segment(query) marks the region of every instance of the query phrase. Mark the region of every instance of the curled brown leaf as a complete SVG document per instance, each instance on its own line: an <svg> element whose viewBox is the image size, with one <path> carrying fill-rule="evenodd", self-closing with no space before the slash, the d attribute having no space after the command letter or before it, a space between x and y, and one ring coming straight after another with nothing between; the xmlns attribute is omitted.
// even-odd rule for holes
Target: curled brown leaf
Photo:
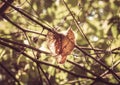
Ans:
<svg viewBox="0 0 120 85"><path fill-rule="evenodd" d="M47 45L49 50L51 51L52 55L56 56L57 62L62 64L63 63L65 62L67 55L69 55L72 51L74 49L75 41L75 36L73 31L70 27L66 35L61 34L57 33L59 34L56 33L48 32L47 37L47 43L48 41Z"/></svg>

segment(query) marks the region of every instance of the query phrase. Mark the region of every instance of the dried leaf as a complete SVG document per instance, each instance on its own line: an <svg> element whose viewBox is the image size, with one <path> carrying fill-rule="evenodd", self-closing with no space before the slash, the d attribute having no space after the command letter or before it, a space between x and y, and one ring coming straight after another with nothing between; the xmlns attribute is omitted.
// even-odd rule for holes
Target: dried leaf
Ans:
<svg viewBox="0 0 120 85"><path fill-rule="evenodd" d="M56 56L56 58L57 62L62 64L63 63L65 62L67 55L69 55L72 51L74 49L75 41L75 37L72 29L70 28L67 33L66 35L60 34L53 34L52 32L48 32L47 36L48 46L49 50L51 51L52 55Z"/></svg>
<svg viewBox="0 0 120 85"><path fill-rule="evenodd" d="M56 41L55 36L52 32L48 32L47 35L47 46L48 48L51 52L54 57L56 54L55 47L55 43Z"/></svg>

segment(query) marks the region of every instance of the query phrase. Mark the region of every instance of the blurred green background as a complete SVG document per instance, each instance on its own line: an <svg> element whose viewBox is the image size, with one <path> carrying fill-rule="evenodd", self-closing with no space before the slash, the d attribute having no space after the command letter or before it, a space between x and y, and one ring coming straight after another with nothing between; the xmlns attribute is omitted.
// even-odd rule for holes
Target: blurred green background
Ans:
<svg viewBox="0 0 120 85"><path fill-rule="evenodd" d="M110 67L120 60L119 50L115 50L116 54L112 53L111 50L120 47L120 0L65 0L65 1L69 7L80 26L81 26L83 31L90 42L93 46L95 48L97 48L110 51L109 52L109 53L102 52L102 51L97 54L101 57L98 58L105 64ZM76 43L78 46L82 46L87 48L91 47L81 34L76 26L74 22L74 20L71 15L62 1L63 0L16 0L11 4L19 8L22 10L33 18L39 21L45 25L51 28L54 28L58 30L58 32L66 31L67 30L70 25L75 33L76 39ZM4 65L16 78L20 81L21 85L40 85L39 82L39 76L36 64L24 56L17 52L0 44L0 63ZM27 44L45 51L49 51L46 46L46 37L39 34L40 35L33 33L26 33L26 35L20 30L1 17L0 18L0 37L3 38L11 39L11 40L25 44ZM45 73L49 79L52 83L52 85L90 85L91 82L92 84L92 80L80 78L73 77L69 74L63 71L54 68L54 67L43 65L41 65ZM93 60L80 52L78 49L74 49L74 51L67 58L67 59L77 63L82 66L99 75L105 71L105 70L102 66L98 64ZM11 20L20 26L26 29L28 29L36 31L46 35L47 31L48 30L45 30L37 24L22 15L13 9L11 7L6 14ZM52 64L57 65L55 58L53 56L42 53L33 52L31 49L24 48L20 46L14 45L15 47L19 48L24 51L28 54L34 57L34 53L41 61L46 61ZM10 76L1 66L0 69L0 84L3 85L17 85L17 83ZM83 75L93 77L92 75L81 69L68 62L65 62L65 64L59 66L67 70ZM106 80L115 83L117 82L113 77L112 75L108 75L108 78L106 75ZM117 66L113 68L117 74L120 70L120 65L118 64ZM43 85L47 85L45 77L41 72L43 83ZM97 57L95 57L94 51L90 50L85 51L89 53L97 59ZM94 85L101 85L101 83L98 83ZM0 4L1 3L3 2L0 0Z"/></svg>

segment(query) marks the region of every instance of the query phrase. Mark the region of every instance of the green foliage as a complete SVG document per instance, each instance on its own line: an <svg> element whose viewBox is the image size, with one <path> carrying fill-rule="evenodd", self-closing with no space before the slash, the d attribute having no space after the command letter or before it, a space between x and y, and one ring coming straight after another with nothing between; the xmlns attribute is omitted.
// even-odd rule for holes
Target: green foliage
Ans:
<svg viewBox="0 0 120 85"><path fill-rule="evenodd" d="M90 43L87 41L80 31L80 30L76 25L75 21L67 9L65 5L62 0L16 0L11 4L16 7L22 10L22 11L51 29L55 28L58 32L65 31L71 26L75 33L76 39L76 44L82 48L86 52L93 56L96 60L97 59L102 62L107 66L112 68L114 72L119 74L120 68L119 64L114 66L120 59L120 49L115 49L120 47L120 42L119 44L120 38L120 0L65 0L68 6L75 18L80 27L83 31ZM4 65L15 77L15 78L19 80L21 85L40 85L41 83L44 85L49 85L45 76L45 74L53 85L90 85L93 81L93 80L81 78L77 78L68 73L60 69L57 69L48 65L40 64L41 69L39 74L39 72L37 63L33 62L28 58L21 54L22 51L30 55L31 57L40 61L45 61L53 65L56 65L57 68L62 68L71 72L85 76L92 77L94 78L94 75L91 74L83 69L81 69L68 61L65 62L65 64L59 65L56 61L55 57L50 54L40 53L29 48L7 42L8 44L21 50L21 52L17 52L13 49L9 48L5 45L2 45L0 41L0 64ZM13 25L3 18L0 12L0 38L6 38L10 40L31 46L42 50L47 52L49 51L46 45L46 35L48 30L44 29L40 26L23 15L16 11L11 7L6 14L12 21L20 26L25 29L28 29L34 31L39 32L39 34L35 33L25 32ZM106 69L88 56L76 48L75 48L73 52L66 58L69 60L76 63L84 68L88 69L95 74L100 75L106 71ZM12 77L0 66L0 85L18 85ZM111 73L107 73L103 78L108 81L114 83L118 82ZM104 85L101 81L94 84L97 85ZM91 43L94 49L100 51L94 51L90 46ZM100 56L96 58L96 52ZM2 0L0 0L0 3L2 3ZM42 83L41 81L42 78Z"/></svg>

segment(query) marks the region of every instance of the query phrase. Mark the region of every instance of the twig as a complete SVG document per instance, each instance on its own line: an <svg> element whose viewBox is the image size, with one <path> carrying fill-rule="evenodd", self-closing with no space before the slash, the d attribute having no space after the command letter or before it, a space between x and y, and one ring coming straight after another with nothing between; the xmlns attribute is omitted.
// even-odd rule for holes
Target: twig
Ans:
<svg viewBox="0 0 120 85"><path fill-rule="evenodd" d="M67 60L68 62L76 66L89 73L96 77L96 80L94 81L99 80L100 80L105 83L109 85L109 84L113 84L114 83L110 83L106 81L100 76L96 74L91 71L90 71L76 63L69 60Z"/></svg>
<svg viewBox="0 0 120 85"><path fill-rule="evenodd" d="M119 47L112 49L112 51L119 50L120 50L120 47Z"/></svg>
<svg viewBox="0 0 120 85"><path fill-rule="evenodd" d="M42 28L54 33L57 33L55 31L48 27L47 27L36 20L31 17L27 14L23 12L23 11L18 8L17 8L14 6L10 4L4 0L0 0L4 2L14 9L18 12L20 13L29 19L42 27Z"/></svg>
<svg viewBox="0 0 120 85"><path fill-rule="evenodd" d="M49 31L52 31L53 32L51 29L45 26L34 19L32 18L28 15L22 11L20 9L15 7L4 0L1 0L7 3L9 5L14 9L25 16L26 17L28 18L34 22L38 24L42 27L44 28L42 29L45 29ZM85 54L100 64L104 67L114 75L119 79L120 79L117 75L118 74L116 74L104 64L100 61L99 61L89 54L83 50L77 47L76 48L78 49L83 53ZM3 14L2 13L3 18L7 19L5 15ZM19 26L13 23L11 24L14 24L16 27ZM20 52L24 55L25 55L24 52ZM93 50L95 49L91 46L92 50ZM21 29L21 30L26 31L26 28L25 30ZM86 37L85 34L84 36ZM91 45L90 43L88 44ZM9 48L9 43L8 46ZM72 13L71 12L71 14L72 14ZM75 20L75 19L74 18L74 20ZM9 21L9 20L8 19L8 21ZM89 43L89 40L88 41ZM0 40L0 42L1 42L1 41ZM5 43L4 42L4 44L5 44ZM19 51L19 50L18 49L18 51ZM95 53L96 53L96 52L95 51ZM35 62L35 61L34 60L34 62ZM36 62L37 62L37 61L36 60Z"/></svg>
<svg viewBox="0 0 120 85"><path fill-rule="evenodd" d="M111 69L115 67L119 64L120 64L120 60L118 61L112 66L109 68ZM110 71L106 70L106 71L99 76L103 77Z"/></svg>
<svg viewBox="0 0 120 85"><path fill-rule="evenodd" d="M0 15L9 22L15 26L19 29L23 31L24 32L29 32L37 34L44 36L47 36L39 32L27 29L25 29L21 27L12 21L4 14Z"/></svg>
<svg viewBox="0 0 120 85"><path fill-rule="evenodd" d="M37 64L37 68L41 82L40 80L40 84L42 85L43 83L40 71L41 70L46 79L48 83L48 85L51 85L51 83L44 71L40 64L35 63ZM25 31L24 33L31 47L32 43L32 42L28 37ZM36 56L34 51L32 49L32 52L34 56L35 59L37 59L37 56Z"/></svg>
<svg viewBox="0 0 120 85"><path fill-rule="evenodd" d="M39 69L40 65L39 66L36 62L37 68L37 70L39 75L39 79L38 80L40 79L39 85L40 83L42 85L43 83L41 74L40 70L43 68ZM24 34L30 46L32 45L31 41L28 37L26 33L26 32L23 31ZM36 60L37 58L33 50L32 51L33 55Z"/></svg>
<svg viewBox="0 0 120 85"><path fill-rule="evenodd" d="M72 17L78 29L82 35L86 40L89 45L93 50L94 48L87 37L83 31L81 26L80 26L78 22L74 16L72 12L65 1L63 0L62 0L67 9ZM99 59L99 55L96 53L95 49L94 51L94 52Z"/></svg>
<svg viewBox="0 0 120 85"><path fill-rule="evenodd" d="M115 79L117 77L116 81L117 80L120 81L120 77L111 69L105 65L105 64L98 60L93 57L93 56L86 52L82 49L80 48L76 45L74 46L81 51L83 53L88 56L92 59L97 62L102 66L105 68L115 76Z"/></svg>
<svg viewBox="0 0 120 85"><path fill-rule="evenodd" d="M17 48L4 42L0 41L0 44L7 47L12 49L18 52L19 52L34 62L38 63L39 64L43 64L49 66L51 66L57 69L59 69L65 72L67 72L67 73L72 75L78 78L78 77L87 79L96 80L96 78L92 78L92 77L85 76L71 72L58 66L54 65L44 61L38 61L38 60L33 58L29 55ZM116 84L112 84L112 83L109 85L118 85ZM101 80L98 79L97 81L101 81ZM103 82L104 81L102 81L102 82Z"/></svg>
<svg viewBox="0 0 120 85"><path fill-rule="evenodd" d="M108 75L106 74L110 72L108 71L107 69L105 72L100 75L100 77L103 77L104 79L104 76ZM111 67L109 68L111 69L115 67L119 64L120 64L120 60L118 61ZM95 80L91 85L93 85L97 82Z"/></svg>
<svg viewBox="0 0 120 85"><path fill-rule="evenodd" d="M39 63L38 65L40 68L47 81L49 85L52 85L46 74L42 68L43 67L39 66Z"/></svg>
<svg viewBox="0 0 120 85"><path fill-rule="evenodd" d="M2 41L14 44L22 46L28 48L32 49L40 53L49 54L51 53L44 51L43 51L34 47L33 47L29 45L24 44L14 41L8 39L2 38L0 38L1 41L2 39Z"/></svg>
<svg viewBox="0 0 120 85"><path fill-rule="evenodd" d="M76 45L75 47L80 50L80 51L94 60L104 67L108 70L115 76L116 80L120 82L120 78L115 72L108 68L105 64L100 61L99 61L89 54L80 48ZM64 0L62 0L68 10L73 18L77 27L78 27L82 35L87 41L91 48L93 49L93 47L91 43L90 43L88 39L84 33L82 29L79 25L73 14ZM95 53L97 56L98 57L99 57L97 53L96 54L96 50Z"/></svg>
<svg viewBox="0 0 120 85"><path fill-rule="evenodd" d="M93 74L91 75L98 77L96 76L99 76L94 73L90 71L76 63L69 60L66 61L78 67L79 68L80 68L85 71L91 74Z"/></svg>
<svg viewBox="0 0 120 85"><path fill-rule="evenodd" d="M80 48L86 50L93 50L97 52L95 53L100 52L101 52L102 55L102 53L107 54L111 53L114 54L120 54L120 52L114 52L114 49L109 51L109 50L100 49L98 48L94 48L92 49L88 47L78 46ZM117 49L119 48L114 48Z"/></svg>
<svg viewBox="0 0 120 85"><path fill-rule="evenodd" d="M88 79L95 80L95 78L84 76L74 73L60 67L49 63L44 61L38 61L38 60L33 58L29 55L24 52L23 52L19 49L13 46L6 43L7 42L0 41L0 44L7 47L12 49L18 52L19 52L34 62L38 63L39 64L43 64L49 66L51 66L57 69L59 69L65 72L67 72L67 73L72 75L76 77L84 78Z"/></svg>
<svg viewBox="0 0 120 85"><path fill-rule="evenodd" d="M11 76L14 80L15 81L19 84L17 85L21 85L18 79L16 79L14 75L11 73L0 61L0 66Z"/></svg>
<svg viewBox="0 0 120 85"><path fill-rule="evenodd" d="M9 7L9 5L4 2L2 7L0 9L0 15L4 13L5 13L5 12ZM14 0L7 0L6 2L10 4L13 3Z"/></svg>

